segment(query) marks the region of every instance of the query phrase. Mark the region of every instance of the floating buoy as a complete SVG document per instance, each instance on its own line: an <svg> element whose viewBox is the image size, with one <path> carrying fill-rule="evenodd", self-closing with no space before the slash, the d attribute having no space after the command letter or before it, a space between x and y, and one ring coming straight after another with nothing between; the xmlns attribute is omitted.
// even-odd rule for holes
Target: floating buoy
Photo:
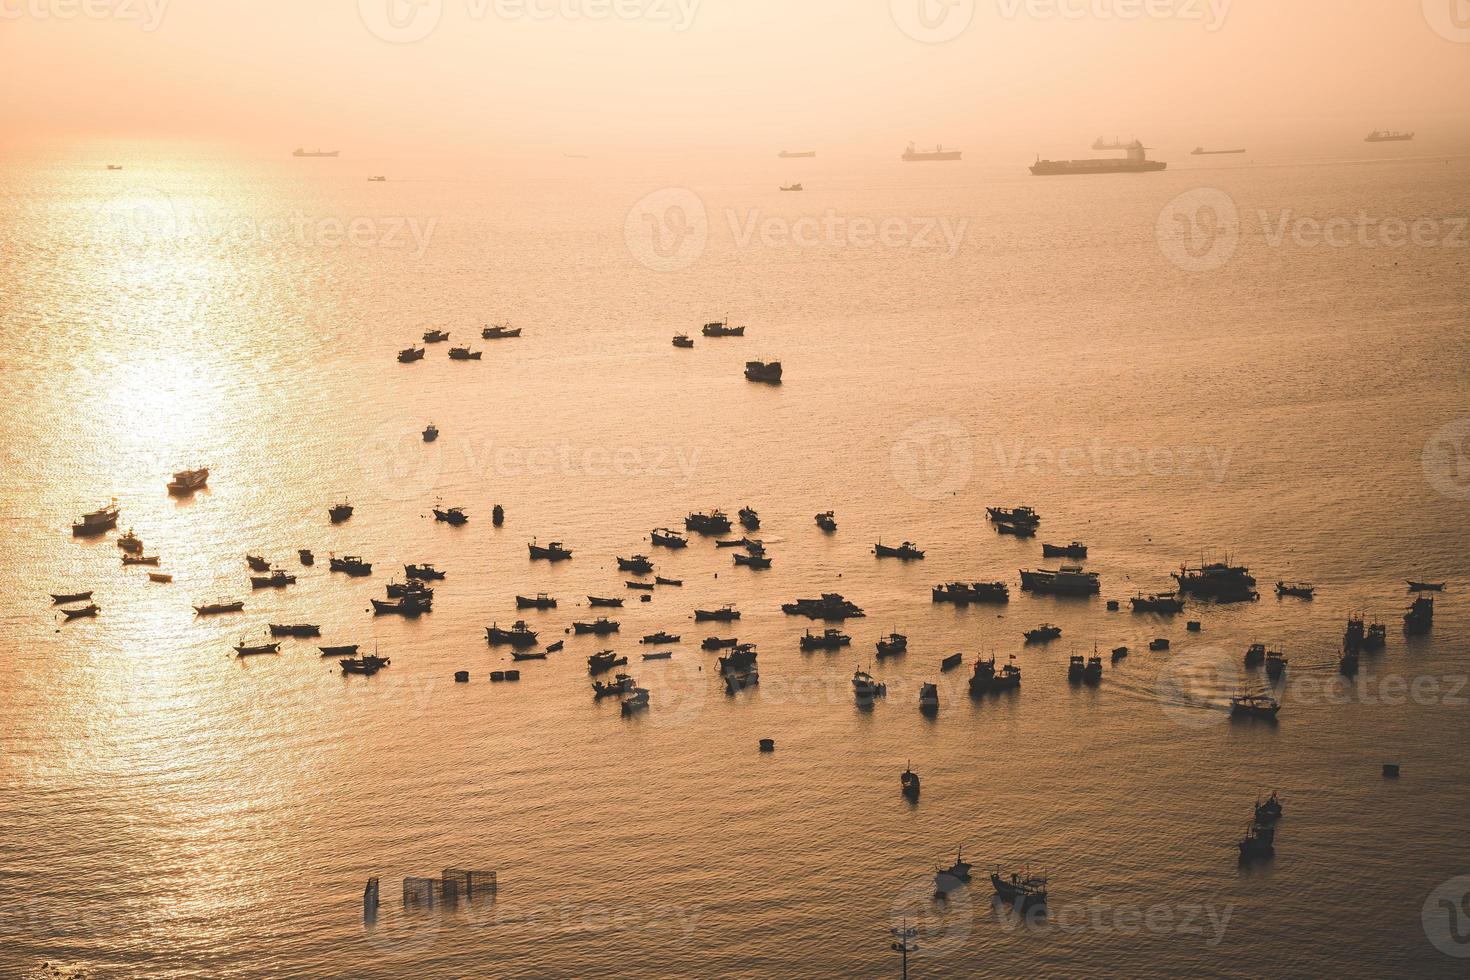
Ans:
<svg viewBox="0 0 1470 980"><path fill-rule="evenodd" d="M759 748L761 752L769 753L774 751L775 745L774 740L769 738L763 738L759 740Z"/></svg>
<svg viewBox="0 0 1470 980"><path fill-rule="evenodd" d="M1400 765L1388 763L1382 765L1382 775L1386 778L1397 778L1400 774Z"/></svg>
<svg viewBox="0 0 1470 980"><path fill-rule="evenodd" d="M1118 611L1120 607L1119 600L1107 600L1107 611Z"/></svg>
<svg viewBox="0 0 1470 980"><path fill-rule="evenodd" d="M454 673L454 679L456 683L467 683L469 680L469 672L465 670L461 670Z"/></svg>
<svg viewBox="0 0 1470 980"><path fill-rule="evenodd" d="M519 681L520 677L520 673L518 669L508 670L504 672L504 679L507 681Z"/></svg>
<svg viewBox="0 0 1470 980"><path fill-rule="evenodd" d="M1188 621L1186 625L1188 632L1201 632L1201 625L1200 621Z"/></svg>
<svg viewBox="0 0 1470 980"><path fill-rule="evenodd" d="M490 675L490 680L493 682L503 682L506 678L506 672L497 670L498 671L492 671Z"/></svg>

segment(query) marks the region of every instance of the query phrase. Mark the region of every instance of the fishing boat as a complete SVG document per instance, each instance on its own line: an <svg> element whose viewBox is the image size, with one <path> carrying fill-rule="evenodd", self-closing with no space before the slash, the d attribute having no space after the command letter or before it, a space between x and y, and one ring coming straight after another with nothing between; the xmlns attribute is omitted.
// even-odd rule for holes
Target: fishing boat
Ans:
<svg viewBox="0 0 1470 980"><path fill-rule="evenodd" d="M372 563L364 562L360 556L350 555L339 558L334 555L329 555L329 567L331 572L341 572L356 577L371 575Z"/></svg>
<svg viewBox="0 0 1470 980"><path fill-rule="evenodd" d="M589 672L594 675L619 666L626 665L627 657L618 657L614 651L608 650L591 655L588 659Z"/></svg>
<svg viewBox="0 0 1470 980"><path fill-rule="evenodd" d="M886 685L874 680L868 672L858 669L853 676L852 684L857 700L861 703L871 702L875 697L886 695Z"/></svg>
<svg viewBox="0 0 1470 980"><path fill-rule="evenodd" d="M597 607L617 608L623 606L624 602L623 598L612 598L592 596L587 596L590 606Z"/></svg>
<svg viewBox="0 0 1470 980"><path fill-rule="evenodd" d="M1248 668L1258 666L1264 663L1266 655L1266 648L1265 644L1259 643L1251 643L1247 650L1244 659L1244 665Z"/></svg>
<svg viewBox="0 0 1470 980"><path fill-rule="evenodd" d="M359 644L348 644L346 645L324 646L317 647L322 657L348 657L355 656L359 649Z"/></svg>
<svg viewBox="0 0 1470 980"><path fill-rule="evenodd" d="M873 553L877 558L891 557L906 560L916 560L925 558L925 552L919 549L911 542L905 541L899 546L886 546L879 541L873 548Z"/></svg>
<svg viewBox="0 0 1470 980"><path fill-rule="evenodd" d="M735 565L748 567L759 570L769 569L772 565L772 558L759 554L735 554L733 560Z"/></svg>
<svg viewBox="0 0 1470 980"><path fill-rule="evenodd" d="M1171 615L1182 611L1184 607L1184 600L1176 593L1144 594L1135 595L1130 601L1131 606L1134 612L1150 612Z"/></svg>
<svg viewBox="0 0 1470 980"><path fill-rule="evenodd" d="M831 533L837 531L837 525L833 511L827 511L816 515L815 520L818 527L826 532Z"/></svg>
<svg viewBox="0 0 1470 980"><path fill-rule="evenodd" d="M463 361L480 360L484 352L478 351L473 351L467 347L454 347L449 350L448 355L450 360Z"/></svg>
<svg viewBox="0 0 1470 980"><path fill-rule="evenodd" d="M1204 563L1198 566L1182 566L1178 572L1172 573L1181 592L1212 599L1220 603L1228 603L1257 600L1258 594L1254 588L1256 580L1245 566L1236 566L1225 562Z"/></svg>
<svg viewBox="0 0 1470 980"><path fill-rule="evenodd" d="M348 503L339 503L329 508L329 516L331 523L336 524L344 522L352 516L354 512L354 506Z"/></svg>
<svg viewBox="0 0 1470 980"><path fill-rule="evenodd" d="M486 628L487 643L492 646L507 644L519 649L529 648L537 644L538 632L531 630L525 621L517 619L510 630L498 627L498 623Z"/></svg>
<svg viewBox="0 0 1470 980"><path fill-rule="evenodd" d="M957 851L956 861L948 867L940 867L936 869L935 877L936 895L942 897L962 884L970 882L972 865L962 859L962 845Z"/></svg>
<svg viewBox="0 0 1470 980"><path fill-rule="evenodd" d="M100 607L95 603L90 603L84 607L62 609L61 611L68 620L79 618L95 617L100 611Z"/></svg>
<svg viewBox="0 0 1470 980"><path fill-rule="evenodd" d="M696 513L688 515L685 519L686 530L705 535L718 535L728 533L732 527L731 521L721 510L714 510L707 513Z"/></svg>
<svg viewBox="0 0 1470 980"><path fill-rule="evenodd" d="M492 522L493 526L498 527L502 526L504 521L504 510L503 506L497 503L492 509Z"/></svg>
<svg viewBox="0 0 1470 980"><path fill-rule="evenodd" d="M660 631L655 633L644 636L640 642L645 645L655 645L676 643L680 641L681 637L664 631Z"/></svg>
<svg viewBox="0 0 1470 980"><path fill-rule="evenodd" d="M1083 678L1084 683L1093 684L1101 683L1103 671L1103 666L1101 657L1094 651L1093 655L1088 658L1086 665L1084 669Z"/></svg>
<svg viewBox="0 0 1470 980"><path fill-rule="evenodd" d="M267 560L259 556L247 554L245 557L248 567L253 571L260 573L265 573L271 571L271 563Z"/></svg>
<svg viewBox="0 0 1470 980"><path fill-rule="evenodd" d="M386 585L386 591L389 598L401 598L411 595L421 596L428 600L432 599L434 592L432 588L417 580L411 580L403 583L391 581Z"/></svg>
<svg viewBox="0 0 1470 980"><path fill-rule="evenodd" d="M827 628L820 634L813 634L808 628L800 639L800 647L803 651L816 650L835 650L851 644L851 637L837 629Z"/></svg>
<svg viewBox="0 0 1470 980"><path fill-rule="evenodd" d="M1126 646L1120 646L1115 648L1111 652L1111 659L1114 664L1127 656L1130 649Z"/></svg>
<svg viewBox="0 0 1470 980"><path fill-rule="evenodd" d="M911 801L918 801L921 790L920 777L908 767L900 776L902 794Z"/></svg>
<svg viewBox="0 0 1470 980"><path fill-rule="evenodd" d="M650 535L651 543L655 546L664 547L672 549L688 548L688 541L677 532L666 528L660 528L652 531Z"/></svg>
<svg viewBox="0 0 1470 980"><path fill-rule="evenodd" d="M1060 637L1062 633L1061 628L1052 624L1044 624L1036 628L1024 632L1023 637L1027 643L1037 643L1048 642Z"/></svg>
<svg viewBox="0 0 1470 980"><path fill-rule="evenodd" d="M1009 587L1003 582L995 582L975 582L969 583L957 582L938 585L933 587L931 594L933 603L950 603L963 606L972 603L1009 603Z"/></svg>
<svg viewBox="0 0 1470 980"><path fill-rule="evenodd" d="M72 524L72 534L79 537L94 536L100 535L116 527L120 511L115 499L109 505L90 513L84 514L80 520Z"/></svg>
<svg viewBox="0 0 1470 980"><path fill-rule="evenodd" d="M252 589L271 588L283 588L296 582L297 578L281 569L275 569L267 576L250 576Z"/></svg>
<svg viewBox="0 0 1470 980"><path fill-rule="evenodd" d="M1170 641L1166 638L1156 638L1150 641L1149 646L1150 651L1165 651L1170 649Z"/></svg>
<svg viewBox="0 0 1470 980"><path fill-rule="evenodd" d="M158 566L160 559L158 555L149 556L129 554L125 554L121 556L121 564L124 566L143 565L148 566Z"/></svg>
<svg viewBox="0 0 1470 980"><path fill-rule="evenodd" d="M937 714L939 707L939 699L937 683L927 682L921 685L919 697L919 704L921 712L927 715Z"/></svg>
<svg viewBox="0 0 1470 980"><path fill-rule="evenodd" d="M676 579L659 576L655 576L655 581L656 585L674 587L683 587L683 579Z"/></svg>
<svg viewBox="0 0 1470 980"><path fill-rule="evenodd" d="M511 657L513 661L545 660L548 656L547 651L531 651L511 650Z"/></svg>
<svg viewBox="0 0 1470 980"><path fill-rule="evenodd" d="M1077 559L1086 559L1088 552L1087 545L1074 541L1066 545L1042 544L1043 557L1063 557Z"/></svg>
<svg viewBox="0 0 1470 980"><path fill-rule="evenodd" d="M343 673L371 676L391 663L391 659L372 655L365 655L361 657L350 657L339 659L339 666Z"/></svg>
<svg viewBox="0 0 1470 980"><path fill-rule="evenodd" d="M432 422L426 426L422 433L422 438L424 442L429 443L433 442L439 437L439 430Z"/></svg>
<svg viewBox="0 0 1470 980"><path fill-rule="evenodd" d="M1230 698L1231 716L1259 718L1275 718L1281 707L1277 699L1264 692L1245 691Z"/></svg>
<svg viewBox="0 0 1470 980"><path fill-rule="evenodd" d="M206 486L210 472L208 468L203 468L182 470L174 473L171 480L167 485L168 492L175 496L187 496Z"/></svg>
<svg viewBox="0 0 1470 980"><path fill-rule="evenodd" d="M424 344L444 342L448 341L450 335L448 331L436 329L432 329L423 333L422 340Z"/></svg>
<svg viewBox="0 0 1470 980"><path fill-rule="evenodd" d="M310 566L314 565L314 553L309 549L298 549L298 559L303 566Z"/></svg>
<svg viewBox="0 0 1470 980"><path fill-rule="evenodd" d="M58 594L54 593L50 594L53 604L59 605L90 600L93 595L93 591L89 590L83 592Z"/></svg>
<svg viewBox="0 0 1470 980"><path fill-rule="evenodd" d="M1255 804L1255 822L1260 825L1270 824L1279 820L1284 812L1284 808L1279 799L1277 792L1273 791L1264 802L1258 799Z"/></svg>
<svg viewBox="0 0 1470 980"><path fill-rule="evenodd" d="M516 596L516 604L518 609L526 609L547 610L557 608L557 600L546 593L539 593L534 597Z"/></svg>
<svg viewBox="0 0 1470 980"><path fill-rule="evenodd" d="M1421 635L1427 633L1433 625L1434 599L1426 595L1419 595L1414 599L1412 604L1405 613L1403 618L1405 632L1411 635Z"/></svg>
<svg viewBox="0 0 1470 980"><path fill-rule="evenodd" d="M742 526L749 531L755 531L760 529L761 523L758 513L753 509L747 506L740 509L737 516Z"/></svg>
<svg viewBox="0 0 1470 980"><path fill-rule="evenodd" d="M461 507L452 507L445 509L434 507L432 512L436 521L446 523L455 526L461 526L467 523L469 518Z"/></svg>
<svg viewBox="0 0 1470 980"><path fill-rule="evenodd" d="M750 539L743 538L721 540L715 542L715 548L720 549L747 548L750 546Z"/></svg>
<svg viewBox="0 0 1470 980"><path fill-rule="evenodd" d="M1085 660L1083 656L1078 654L1073 654L1069 656L1068 672L1067 674L1069 682L1078 683L1082 681L1085 669Z"/></svg>
<svg viewBox="0 0 1470 980"><path fill-rule="evenodd" d="M1315 586L1304 583L1289 583L1282 581L1277 581L1275 590L1278 597L1296 597L1310 600L1314 598Z"/></svg>
<svg viewBox="0 0 1470 980"><path fill-rule="evenodd" d="M620 713L625 716L647 709L650 699L650 693L646 688L635 687L628 696L620 703Z"/></svg>
<svg viewBox="0 0 1470 980"><path fill-rule="evenodd" d="M746 379L753 382L777 385L782 383L783 368L780 361L765 362L761 361L747 361L743 372Z"/></svg>
<svg viewBox="0 0 1470 980"><path fill-rule="evenodd" d="M271 636L304 637L320 636L320 626L315 624L280 624L272 623L268 626Z"/></svg>
<svg viewBox="0 0 1470 980"><path fill-rule="evenodd" d="M893 632L877 640L877 655L880 659L891 656L896 656L905 654L907 650L908 640L907 636Z"/></svg>
<svg viewBox="0 0 1470 980"><path fill-rule="evenodd" d="M1013 536L1023 538L1030 538L1036 535L1036 526L1028 524L1022 524L1000 521L996 521L993 526L997 534Z"/></svg>
<svg viewBox="0 0 1470 980"><path fill-rule="evenodd" d="M745 326L730 327L728 318L720 321L706 323L702 328L703 335L707 337L733 337L744 336Z"/></svg>
<svg viewBox="0 0 1470 980"><path fill-rule="evenodd" d="M270 642L255 644L247 644L243 638L233 648L239 658L258 655L279 654L281 644L277 642Z"/></svg>
<svg viewBox="0 0 1470 980"><path fill-rule="evenodd" d="M605 617L600 617L590 623L584 622L573 622L573 631L577 634L606 635L620 631L620 623L610 620Z"/></svg>
<svg viewBox="0 0 1470 980"><path fill-rule="evenodd" d="M595 698L599 700L603 697L617 695L633 689L635 682L633 676L623 673L617 673L611 681L593 681L592 686Z"/></svg>
<svg viewBox="0 0 1470 980"><path fill-rule="evenodd" d="M711 621L728 622L740 619L741 613L731 605L727 604L718 609L708 610L696 609L694 615L695 621Z"/></svg>
<svg viewBox="0 0 1470 980"><path fill-rule="evenodd" d="M134 554L141 552L143 548L143 542L135 534L131 527L126 533L118 538L116 543L125 553Z"/></svg>
<svg viewBox="0 0 1470 980"><path fill-rule="evenodd" d="M406 564L404 568L406 577L416 580L442 580L446 578L446 573L439 570L431 564Z"/></svg>
<svg viewBox="0 0 1470 980"><path fill-rule="evenodd" d="M1267 675L1270 680L1275 681L1280 679L1288 662L1280 650L1273 649L1267 651L1265 662Z"/></svg>
<svg viewBox="0 0 1470 980"><path fill-rule="evenodd" d="M779 189L783 192L798 192L803 190L803 185L799 182L788 185L782 185Z"/></svg>
<svg viewBox="0 0 1470 980"><path fill-rule="evenodd" d="M632 580L625 580L625 587L632 590L651 592L655 589L656 583L634 581Z"/></svg>
<svg viewBox="0 0 1470 980"><path fill-rule="evenodd" d="M991 522L1018 525L1040 525L1041 519L1034 509L1028 506L1021 506L1013 508L991 507L986 508L988 518Z"/></svg>
<svg viewBox="0 0 1470 980"><path fill-rule="evenodd" d="M168 583L172 582L173 577L170 573L150 572L148 575L149 580L156 583Z"/></svg>
<svg viewBox="0 0 1470 980"><path fill-rule="evenodd" d="M1446 582L1428 582L1408 580L1407 583L1409 592L1443 591L1445 587Z"/></svg>
<svg viewBox="0 0 1470 980"><path fill-rule="evenodd" d="M1088 571L1077 565L1063 565L1056 569L1020 570L1021 590L1044 594L1067 596L1088 596L1101 592L1098 572Z"/></svg>
<svg viewBox="0 0 1470 980"><path fill-rule="evenodd" d="M1003 901L1011 903L1021 910L1045 906L1047 902L1048 883L1046 876L1032 876L1029 872L1017 873L1013 872L1004 877L999 867L991 873L991 881L996 893Z"/></svg>
<svg viewBox="0 0 1470 980"><path fill-rule="evenodd" d="M792 602L782 604L782 611L788 615L801 615L811 619L839 621L849 618L861 618L865 616L864 610L838 593L827 593L816 599L798 599Z"/></svg>
<svg viewBox="0 0 1470 980"><path fill-rule="evenodd" d="M617 564L620 571L625 571L637 574L647 574L653 572L654 566L647 556L641 555L635 555L631 558L626 559L621 557L617 557Z"/></svg>
<svg viewBox="0 0 1470 980"><path fill-rule="evenodd" d="M409 363L421 360L426 356L426 348L412 346L398 352L397 359L400 363Z"/></svg>
<svg viewBox="0 0 1470 980"><path fill-rule="evenodd" d="M239 612L243 610L244 602L239 600L231 600L221 599L213 602L193 606L197 616L206 616Z"/></svg>
<svg viewBox="0 0 1470 980"><path fill-rule="evenodd" d="M432 611L432 594L425 592L404 594L399 598L388 601L372 598L370 601L375 615L399 615L410 618L415 618L424 613Z"/></svg>
<svg viewBox="0 0 1470 980"><path fill-rule="evenodd" d="M997 693L1003 691L1017 689L1021 686L1021 669L1012 662L1008 662L990 681L988 689L990 693ZM1010 659L1014 661L1014 655Z"/></svg>
<svg viewBox="0 0 1470 980"><path fill-rule="evenodd" d="M572 559L572 552L568 549L564 548L561 542L554 541L545 546L539 546L534 540L528 546L531 560L544 560L554 562Z"/></svg>
<svg viewBox="0 0 1470 980"><path fill-rule="evenodd" d="M963 661L963 652L957 652L944 658L941 662L940 668L942 672L947 672L961 665Z"/></svg>
<svg viewBox="0 0 1470 980"><path fill-rule="evenodd" d="M1245 862L1274 855L1274 824L1261 824L1253 820L1247 827L1245 835L1237 844L1241 861Z"/></svg>
<svg viewBox="0 0 1470 980"><path fill-rule="evenodd" d="M1375 622L1369 624L1363 638L1362 647L1364 651L1375 651L1383 649L1386 643L1387 628L1385 624Z"/></svg>
<svg viewBox="0 0 1470 980"><path fill-rule="evenodd" d="M522 328L514 328L501 324L486 325L482 331L482 339L500 339L519 338L522 333Z"/></svg>
<svg viewBox="0 0 1470 980"><path fill-rule="evenodd" d="M677 348L682 348L686 349L695 347L695 341L691 338L684 334L678 334L673 337L672 344Z"/></svg>
<svg viewBox="0 0 1470 980"><path fill-rule="evenodd" d="M757 660L758 655L754 644L747 643L737 645L725 656L720 658L717 663L717 671L725 682L727 693L733 694L748 687L758 685L759 675Z"/></svg>
<svg viewBox="0 0 1470 980"><path fill-rule="evenodd" d="M646 652L641 655L642 659L646 661L651 660L660 660L671 659L674 651L665 650L665 651Z"/></svg>
<svg viewBox="0 0 1470 980"><path fill-rule="evenodd" d="M715 637L708 637L701 644L702 649L706 651L714 651L722 649L733 649L739 645L739 640L734 638L726 639Z"/></svg>

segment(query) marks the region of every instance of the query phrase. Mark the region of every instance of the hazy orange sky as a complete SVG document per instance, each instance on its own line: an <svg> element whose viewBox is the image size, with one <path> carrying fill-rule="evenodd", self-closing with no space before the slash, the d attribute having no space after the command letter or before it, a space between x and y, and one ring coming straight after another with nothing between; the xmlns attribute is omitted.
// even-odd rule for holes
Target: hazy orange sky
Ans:
<svg viewBox="0 0 1470 980"><path fill-rule="evenodd" d="M381 153L411 147L425 152L624 151L842 146L891 155L908 140L957 143L972 153L990 147L1080 152L1079 139L1102 133L1219 143L1283 134L1302 140L1358 136L1374 127L1418 128L1422 140L1470 141L1470 44L1453 31L1456 3L1470 28L1470 3L1452 0L1405 0L249 0L0 0L0 73L9 97L0 102L0 132L11 143L59 137L179 137L231 142L273 153L302 143ZM926 11L940 35L969 15L968 26L944 43L927 43L900 29ZM428 36L401 44L378 35L422 31Z"/></svg>

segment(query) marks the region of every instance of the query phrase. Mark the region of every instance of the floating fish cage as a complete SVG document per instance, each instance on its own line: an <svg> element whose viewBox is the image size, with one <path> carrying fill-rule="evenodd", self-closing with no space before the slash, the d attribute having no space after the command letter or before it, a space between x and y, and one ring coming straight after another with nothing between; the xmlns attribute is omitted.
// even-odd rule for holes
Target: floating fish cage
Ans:
<svg viewBox="0 0 1470 980"><path fill-rule="evenodd" d="M440 878L416 877L404 877L402 885L403 905L430 907L441 904L453 904L461 899L472 900L480 896L496 894L497 886L496 871L478 871L452 868L445 869Z"/></svg>

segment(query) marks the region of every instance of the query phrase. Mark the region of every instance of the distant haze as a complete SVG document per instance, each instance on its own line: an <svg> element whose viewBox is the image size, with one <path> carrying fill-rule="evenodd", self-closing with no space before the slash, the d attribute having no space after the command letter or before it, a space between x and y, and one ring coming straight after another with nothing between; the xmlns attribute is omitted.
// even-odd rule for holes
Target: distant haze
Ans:
<svg viewBox="0 0 1470 980"><path fill-rule="evenodd" d="M275 154L304 143L375 155L696 154L814 148L891 156L908 140L957 144L978 160L1029 154L1082 155L1094 135L1138 135L1150 142L1247 144L1355 140L1374 127L1418 129L1427 153L1470 146L1470 49L1453 0L1394 0L635 0L273 0L228 4L198 0L8 0L0 0L0 77L12 96L0 104L0 138L8 144L63 138L178 138L225 142Z"/></svg>

